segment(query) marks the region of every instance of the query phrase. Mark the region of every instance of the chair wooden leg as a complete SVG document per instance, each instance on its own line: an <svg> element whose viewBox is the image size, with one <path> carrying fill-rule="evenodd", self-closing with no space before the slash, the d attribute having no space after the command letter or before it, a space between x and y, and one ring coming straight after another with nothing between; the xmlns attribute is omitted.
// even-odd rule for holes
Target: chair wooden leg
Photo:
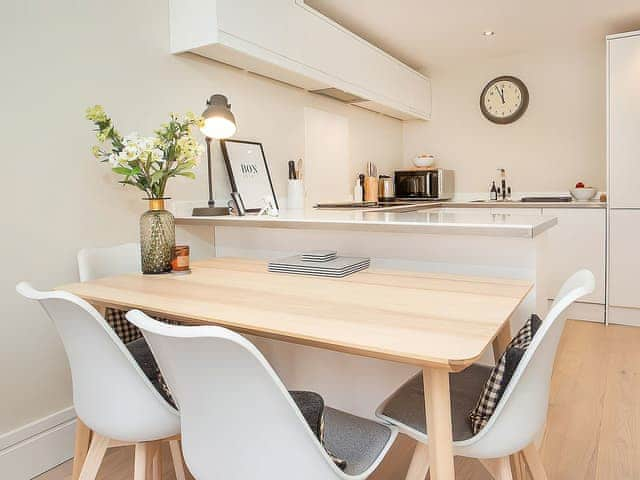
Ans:
<svg viewBox="0 0 640 480"><path fill-rule="evenodd" d="M517 453L510 456L510 462L513 480L528 480L525 469L526 469L525 465L524 460L520 454L520 452Z"/></svg>
<svg viewBox="0 0 640 480"><path fill-rule="evenodd" d="M151 480L161 480L162 473L162 469L161 442L151 442L147 444L146 461L146 473L147 477Z"/></svg>
<svg viewBox="0 0 640 480"><path fill-rule="evenodd" d="M538 451L534 443L532 443L526 447L522 450L522 454L524 458L530 473L533 480L547 480L546 473Z"/></svg>
<svg viewBox="0 0 640 480"><path fill-rule="evenodd" d="M482 464L485 468L492 476L496 480L513 480L510 461L509 457L501 457L503 458L491 459L479 459Z"/></svg>
<svg viewBox="0 0 640 480"><path fill-rule="evenodd" d="M427 474L429 470L429 449L427 445L421 442L417 442L405 479L408 480L425 480Z"/></svg>
<svg viewBox="0 0 640 480"><path fill-rule="evenodd" d="M94 432L90 447L80 473L79 480L95 480L101 464L109 444L109 439Z"/></svg>
<svg viewBox="0 0 640 480"><path fill-rule="evenodd" d="M169 443L170 450L174 467L175 472L176 480L186 480L185 472L185 468L183 460L181 444L180 440L170 440Z"/></svg>
<svg viewBox="0 0 640 480"><path fill-rule="evenodd" d="M88 453L91 441L91 431L78 417L76 421L75 446L74 451L74 456L72 476L71 480L79 480L81 471Z"/></svg>
<svg viewBox="0 0 640 480"><path fill-rule="evenodd" d="M144 443L135 443L134 466L134 480L146 480L147 465L148 449L148 445Z"/></svg>

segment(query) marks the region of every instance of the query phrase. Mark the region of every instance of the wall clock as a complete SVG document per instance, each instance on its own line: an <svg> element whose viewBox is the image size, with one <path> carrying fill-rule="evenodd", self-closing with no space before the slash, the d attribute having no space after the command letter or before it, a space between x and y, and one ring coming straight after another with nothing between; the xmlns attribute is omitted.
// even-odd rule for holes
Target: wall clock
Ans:
<svg viewBox="0 0 640 480"><path fill-rule="evenodd" d="M518 78L511 76L500 76L490 81L484 88L480 97L480 107L483 114L489 121L498 124L508 124L516 121L524 114L528 106L529 100L529 94L526 85Z"/></svg>

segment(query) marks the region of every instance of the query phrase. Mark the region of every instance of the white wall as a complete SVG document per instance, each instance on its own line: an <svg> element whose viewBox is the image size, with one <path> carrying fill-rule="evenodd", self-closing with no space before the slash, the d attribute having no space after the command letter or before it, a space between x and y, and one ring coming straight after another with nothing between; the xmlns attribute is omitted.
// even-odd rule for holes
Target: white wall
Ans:
<svg viewBox="0 0 640 480"><path fill-rule="evenodd" d="M4 46L0 85L2 112L0 117L3 207L0 240L3 262L0 278L0 350L2 406L0 413L0 434L71 405L71 389L65 356L56 334L38 307L19 298L13 289L18 280L29 280L42 289L76 280L75 252L85 245L107 245L136 239L138 218L145 208L140 192L121 188L107 168L92 158L88 150L94 141L90 123L83 119L86 106L101 102L124 133L135 130L145 135L165 120L169 111L202 111L206 97L215 92L228 94L239 125L236 138L263 141L278 193L285 195L287 161L304 155L304 107L310 106L345 116L349 121L350 177L368 160L376 161L384 171L400 163L402 147L402 126L399 121L320 97L191 55L175 56L169 55L167 2L150 0L75 1L11 0L3 3L0 18L0 43ZM205 163L198 168L196 182L183 179L170 187L170 195L179 200L206 199ZM229 189L218 151L217 176L218 196L223 198ZM326 162L326 175L332 175L331 157ZM337 180L353 184L352 177Z"/></svg>
<svg viewBox="0 0 640 480"><path fill-rule="evenodd" d="M438 165L456 170L456 191L461 192L486 192L499 167L505 167L514 192L565 191L579 180L605 190L605 53L603 41L581 50L564 51L559 44L556 49L453 65L447 69L430 72L433 91L433 113L431 122L406 122L404 129L404 161L408 165L412 157L419 153L434 153L439 158ZM512 125L495 125L484 118L479 109L479 96L485 84L494 77L507 74L516 75L527 84L530 95L530 105L524 116Z"/></svg>

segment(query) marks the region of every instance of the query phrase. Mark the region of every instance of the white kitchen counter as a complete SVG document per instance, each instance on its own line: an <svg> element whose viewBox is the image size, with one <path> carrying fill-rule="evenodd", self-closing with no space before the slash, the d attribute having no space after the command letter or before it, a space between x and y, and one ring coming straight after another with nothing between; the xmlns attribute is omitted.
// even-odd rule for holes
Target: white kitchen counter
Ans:
<svg viewBox="0 0 640 480"><path fill-rule="evenodd" d="M383 211L375 210L362 211L356 210L320 210L316 209L281 211L278 217L250 215L242 217L233 216L207 217L176 216L176 225L207 225L233 227L285 228L365 231L454 235L491 236L525 238L533 238L557 224L556 217L509 214L491 214L488 208L476 212L458 211L453 208L425 208L417 207L392 207Z"/></svg>

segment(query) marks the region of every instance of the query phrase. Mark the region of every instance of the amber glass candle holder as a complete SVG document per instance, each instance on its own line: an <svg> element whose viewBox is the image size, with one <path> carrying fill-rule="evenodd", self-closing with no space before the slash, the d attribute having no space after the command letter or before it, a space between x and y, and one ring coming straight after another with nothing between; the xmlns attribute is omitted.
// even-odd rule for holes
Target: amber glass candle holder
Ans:
<svg viewBox="0 0 640 480"><path fill-rule="evenodd" d="M173 249L172 261L171 263L172 267L172 271L179 272L185 272L190 270L190 247L186 245L176 245Z"/></svg>

